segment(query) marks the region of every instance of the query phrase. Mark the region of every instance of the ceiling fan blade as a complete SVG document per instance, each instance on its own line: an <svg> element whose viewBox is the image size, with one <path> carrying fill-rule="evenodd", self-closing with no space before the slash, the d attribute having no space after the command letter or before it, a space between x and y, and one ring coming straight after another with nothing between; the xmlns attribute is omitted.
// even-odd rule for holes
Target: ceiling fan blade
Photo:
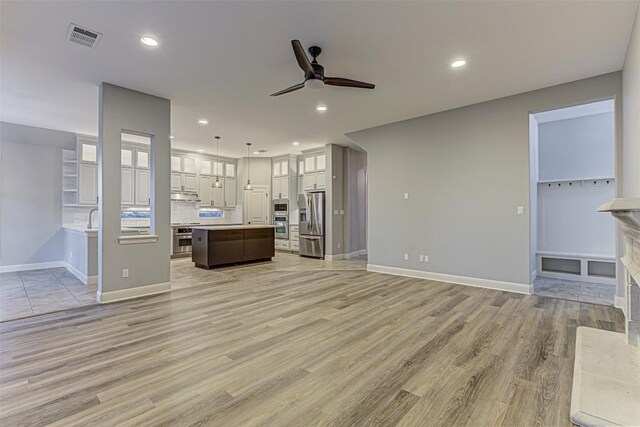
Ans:
<svg viewBox="0 0 640 427"><path fill-rule="evenodd" d="M324 83L328 85L336 86L349 87L371 89L375 89L375 84L368 83L354 80L336 77L324 77Z"/></svg>
<svg viewBox="0 0 640 427"><path fill-rule="evenodd" d="M300 41L298 40L293 40L291 41L295 56L299 66L305 73L305 80L311 77L315 77L315 73L311 64L308 58Z"/></svg>
<svg viewBox="0 0 640 427"><path fill-rule="evenodd" d="M277 96L291 92L304 88L304 83L300 83L295 85L275 93L271 94L271 96Z"/></svg>

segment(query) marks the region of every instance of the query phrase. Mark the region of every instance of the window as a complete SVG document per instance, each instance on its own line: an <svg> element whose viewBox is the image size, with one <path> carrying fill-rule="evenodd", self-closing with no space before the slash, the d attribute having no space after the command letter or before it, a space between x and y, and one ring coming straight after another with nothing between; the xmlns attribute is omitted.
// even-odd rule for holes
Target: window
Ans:
<svg viewBox="0 0 640 427"><path fill-rule="evenodd" d="M223 218L224 216L224 212L220 210L210 209L201 209L198 214L199 218Z"/></svg>

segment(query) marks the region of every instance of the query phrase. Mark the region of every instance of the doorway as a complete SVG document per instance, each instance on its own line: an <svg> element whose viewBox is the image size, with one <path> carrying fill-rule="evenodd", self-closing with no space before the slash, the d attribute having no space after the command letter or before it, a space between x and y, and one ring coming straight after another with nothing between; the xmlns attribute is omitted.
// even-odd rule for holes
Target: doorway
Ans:
<svg viewBox="0 0 640 427"><path fill-rule="evenodd" d="M270 207L269 186L261 186L255 185L253 189L244 191L245 207L245 221L247 224L260 225L270 224Z"/></svg>
<svg viewBox="0 0 640 427"><path fill-rule="evenodd" d="M598 212L598 207L614 198L616 193L614 100L607 100L530 114L531 190L531 278L534 294L597 304L614 305L615 295L616 246L615 223L612 217Z"/></svg>

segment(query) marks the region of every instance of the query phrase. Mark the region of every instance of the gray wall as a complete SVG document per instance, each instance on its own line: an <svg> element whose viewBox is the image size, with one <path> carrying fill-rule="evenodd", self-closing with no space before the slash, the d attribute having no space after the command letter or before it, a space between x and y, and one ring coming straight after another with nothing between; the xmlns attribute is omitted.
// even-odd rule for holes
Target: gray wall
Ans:
<svg viewBox="0 0 640 427"><path fill-rule="evenodd" d="M539 124L539 133L538 137L539 149L539 180L555 180L603 177L609 178L614 176L614 118L611 112L564 120L561 120Z"/></svg>
<svg viewBox="0 0 640 427"><path fill-rule="evenodd" d="M623 70L623 105L624 125L623 136L624 140L623 191L624 197L640 197L640 71L640 6L636 14L634 28L631 37Z"/></svg>
<svg viewBox="0 0 640 427"><path fill-rule="evenodd" d="M62 229L62 148L73 149L75 145L75 135L70 133L0 122L0 266L60 261L64 259L64 235Z"/></svg>
<svg viewBox="0 0 640 427"><path fill-rule="evenodd" d="M344 219L344 215L339 212L345 210L343 197L344 191L344 180L343 171L344 157L346 148L333 144L327 144L326 149L326 189L325 194L326 212L325 235L325 250L327 255L337 255L345 253Z"/></svg>
<svg viewBox="0 0 640 427"><path fill-rule="evenodd" d="M367 223L366 178L367 159L365 152L355 150L350 148L346 148L344 162L344 192L345 222L345 253L353 253L367 248L366 235Z"/></svg>
<svg viewBox="0 0 640 427"><path fill-rule="evenodd" d="M100 85L99 146L99 205L100 209L98 287L101 294L156 284L167 284L170 280L170 247L171 243L170 226L170 101L165 99L105 83ZM121 135L122 130L153 135L150 155L152 207L151 233L158 236L158 242L126 245L118 243L121 231ZM129 268L129 278L122 278L122 270Z"/></svg>
<svg viewBox="0 0 640 427"><path fill-rule="evenodd" d="M368 248L370 264L524 284L530 283L529 113L613 97L617 97L617 109L621 92L621 74L617 72L591 78L352 133L348 136L367 151L368 166L369 210ZM421 264L418 260L418 254L429 255L430 262ZM525 215L517 215L517 206L525 206ZM403 253L410 253L409 261L403 261ZM402 199L405 192L409 192L409 200ZM621 123L616 116L618 130Z"/></svg>

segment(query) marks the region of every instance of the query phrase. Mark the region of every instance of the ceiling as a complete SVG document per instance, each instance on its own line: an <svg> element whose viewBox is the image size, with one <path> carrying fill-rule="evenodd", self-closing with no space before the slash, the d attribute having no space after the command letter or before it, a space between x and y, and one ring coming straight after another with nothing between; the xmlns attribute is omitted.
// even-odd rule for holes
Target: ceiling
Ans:
<svg viewBox="0 0 640 427"><path fill-rule="evenodd" d="M98 126L98 84L103 81L171 99L173 144L176 148L213 150L213 135L221 135L221 155L245 156L245 142L252 142L255 150L266 149L269 156L332 143L349 144L345 133L622 69L637 1L534 1L362 2L314 2L232 1L225 2L1 1L0 121L96 135ZM297 66L289 41L298 38L305 46L318 45L324 50L319 59L329 75L374 82L376 90L326 87L320 91L302 90L275 98L268 95L302 81L303 73ZM71 22L104 34L95 50L67 41L67 29ZM142 35L153 35L161 44L155 48L144 47L139 40ZM450 61L465 57L468 65L457 70L449 67ZM319 114L314 108L322 102L329 110ZM207 127L197 124L199 118L209 119Z"/></svg>

